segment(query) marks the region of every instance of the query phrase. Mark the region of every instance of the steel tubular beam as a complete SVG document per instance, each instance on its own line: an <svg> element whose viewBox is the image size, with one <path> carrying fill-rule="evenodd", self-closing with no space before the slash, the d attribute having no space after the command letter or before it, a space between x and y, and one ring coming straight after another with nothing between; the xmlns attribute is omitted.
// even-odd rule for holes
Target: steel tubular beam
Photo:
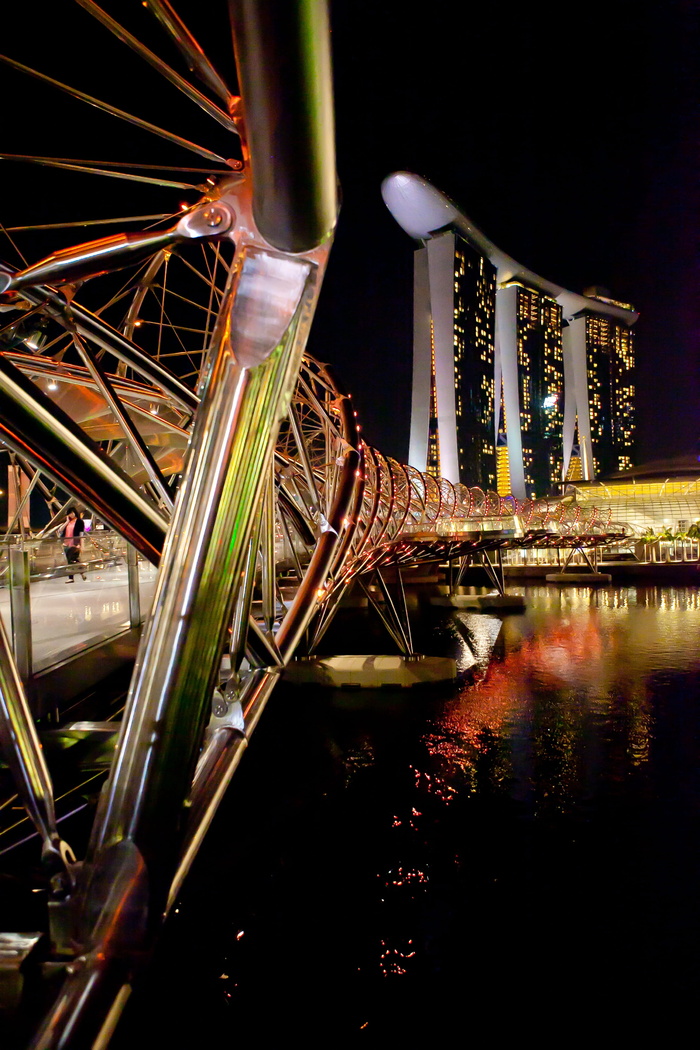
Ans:
<svg viewBox="0 0 700 1050"><path fill-rule="evenodd" d="M64 298L52 288L45 287L38 289L25 289L22 294L27 301L45 307L47 314L60 323L64 323L67 316L82 337L93 341L100 347L143 376L161 390L188 415L193 415L198 405L198 397L164 366L150 357L131 341L88 310L74 302L69 306Z"/></svg>
<svg viewBox="0 0 700 1050"><path fill-rule="evenodd" d="M239 580L247 559L249 541L259 508L265 474L270 467L278 423L291 391L302 351L297 332L303 317L307 328L316 287L313 264L302 259L283 260L255 248L244 253L225 307L218 352L207 383L190 447L190 455L165 548L152 612L143 637L132 682L115 764L109 781L102 825L97 831L98 859L115 841L133 840L146 859L155 910L162 909L171 879L184 812L220 660L224 631L230 619L233 583ZM261 294L268 270L290 280L289 301L295 306L278 343L269 347L269 356L247 368L239 362L247 356L237 324L237 308L251 324L265 304L253 302L257 275L262 273Z"/></svg>
<svg viewBox="0 0 700 1050"><path fill-rule="evenodd" d="M57 831L51 778L45 761L25 692L14 660L4 625L0 618L0 741L5 758L13 774L15 785L29 816L42 839L43 853L60 855L60 837Z"/></svg>
<svg viewBox="0 0 700 1050"><path fill-rule="evenodd" d="M154 564L158 563L167 523L155 507L138 492L128 476L102 452L66 414L4 357L0 356L0 436L4 442L49 476L62 488L72 493L117 530Z"/></svg>
<svg viewBox="0 0 700 1050"><path fill-rule="evenodd" d="M11 547L9 551L10 573L10 599L12 634L12 646L15 656L16 664L20 678L29 687L33 669L32 628L30 601L30 577L29 552L19 547Z"/></svg>
<svg viewBox="0 0 700 1050"><path fill-rule="evenodd" d="M259 233L275 248L294 253L309 251L328 239L335 226L338 208L336 184L329 15L325 4L306 0L229 0L240 89L244 102L245 132L250 146L251 168L255 187L254 214Z"/></svg>
<svg viewBox="0 0 700 1050"><path fill-rule="evenodd" d="M295 597L294 601L276 637L277 645L285 662L290 659L306 629L317 612L319 591L325 586L333 563L344 520L352 503L358 481L356 476L360 461L359 447L346 453L336 489L334 503L327 520L332 530L321 533L314 554ZM348 427L352 417L348 400L343 400L340 409L345 431L349 434L357 433Z"/></svg>
<svg viewBox="0 0 700 1050"><path fill-rule="evenodd" d="M229 115L221 109L141 43L91 0L76 0L80 5L96 18L120 40L135 51L139 56L151 65L192 101L229 131L235 131L235 127Z"/></svg>
<svg viewBox="0 0 700 1050"><path fill-rule="evenodd" d="M201 81L229 107L235 98L211 63L194 37L167 0L148 0L147 6L165 29L172 41L181 53L191 71L196 71Z"/></svg>
<svg viewBox="0 0 700 1050"><path fill-rule="evenodd" d="M74 332L73 341L79 354L86 365L95 383L114 415L125 436L128 443L142 465L165 507L172 511L172 496L167 487L164 479L144 439L134 425L123 405L116 394L110 378L100 363L80 337Z"/></svg>

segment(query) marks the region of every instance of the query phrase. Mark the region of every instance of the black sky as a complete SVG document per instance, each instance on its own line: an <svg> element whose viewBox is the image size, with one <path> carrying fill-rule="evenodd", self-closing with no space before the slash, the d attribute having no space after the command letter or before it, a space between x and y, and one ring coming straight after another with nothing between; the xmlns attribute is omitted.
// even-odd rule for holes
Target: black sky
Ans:
<svg viewBox="0 0 700 1050"><path fill-rule="evenodd" d="M411 17L404 4L360 2L335 4L335 26L339 167L345 202L314 345L333 345L339 361L351 360L368 439L401 456L406 453L411 343L411 241L395 228L377 193L384 174L401 168L419 172L454 198L495 243L537 272L576 291L597 283L638 308L639 460L691 450L700 436L697 267L698 185L697 5L684 2L461 5L432 2ZM350 284L359 300L351 307L347 275L353 266L361 268Z"/></svg>
<svg viewBox="0 0 700 1050"><path fill-rule="evenodd" d="M418 172L454 198L494 242L535 271L576 291L597 283L638 308L638 461L693 451L700 436L697 265L699 115L696 68L700 50L699 6L690 0L610 0L606 3L459 4L436 0L414 9L399 0L335 0L332 6L339 174L344 203L310 347L314 354L332 363L356 400L368 441L404 460L407 454L410 396L413 244L385 210L380 194L381 178L398 168ZM222 132L139 63L70 0L45 0L28 13L18 4L4 16L4 52L231 156ZM6 101L2 148L12 152L183 163L184 157L75 102L37 88L18 75L3 73L0 82ZM84 217L85 208L101 215L163 210L162 192L83 176L78 192L73 179L1 166L4 223ZM225 1L175 3L223 72L231 59ZM174 65L178 62L138 0L103 3ZM81 238L72 238L33 248L40 253Z"/></svg>

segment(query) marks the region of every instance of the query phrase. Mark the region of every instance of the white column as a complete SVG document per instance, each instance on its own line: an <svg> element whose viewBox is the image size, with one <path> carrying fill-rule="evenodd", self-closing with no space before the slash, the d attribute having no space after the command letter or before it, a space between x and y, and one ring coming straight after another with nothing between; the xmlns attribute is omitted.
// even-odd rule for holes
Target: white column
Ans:
<svg viewBox="0 0 700 1050"><path fill-rule="evenodd" d="M512 493L517 499L524 499L526 494L523 459L518 378L517 341L517 286L497 288L495 321L496 325L496 342L500 358L507 431L508 456Z"/></svg>
<svg viewBox="0 0 700 1050"><path fill-rule="evenodd" d="M409 458L409 464L423 473L426 469L427 464L430 406L431 354L430 324L431 311L427 248L423 247L415 251L414 258L413 338L413 372Z"/></svg>
<svg viewBox="0 0 700 1050"><path fill-rule="evenodd" d="M435 370L440 458L440 474L453 483L459 482L459 470L456 421L454 340L454 269L455 235L449 231L430 238L427 244L430 294L435 352Z"/></svg>
<svg viewBox="0 0 700 1050"><path fill-rule="evenodd" d="M572 396L575 403L575 414L578 418L578 428L583 480L594 480L594 469L590 425L589 398L587 373L586 320L584 315L569 321L568 327L564 329L562 338L565 373L565 417L564 430L566 442L569 407ZM565 443L565 469L570 455L570 447L567 457L567 449ZM573 423L571 440L573 443Z"/></svg>

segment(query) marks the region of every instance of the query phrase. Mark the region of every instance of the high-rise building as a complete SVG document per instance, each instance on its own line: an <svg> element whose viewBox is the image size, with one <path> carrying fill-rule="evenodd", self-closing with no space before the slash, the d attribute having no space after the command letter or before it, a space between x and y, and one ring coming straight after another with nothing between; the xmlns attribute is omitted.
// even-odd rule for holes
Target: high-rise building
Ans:
<svg viewBox="0 0 700 1050"><path fill-rule="evenodd" d="M570 321L564 332L564 343L569 375L567 384L574 392L567 414L565 432L575 425L578 435L578 445L583 477L589 479L625 470L633 465L635 427L634 335L632 330L617 319L585 309ZM576 419L572 413L575 404Z"/></svg>
<svg viewBox="0 0 700 1050"><path fill-rule="evenodd" d="M508 485L515 497L544 496L571 474L587 479L632 465L634 438L634 353L631 326L638 317L634 310L593 289L584 296L571 292L535 274L498 249L452 202L423 179L408 173L396 173L383 181L384 200L399 224L423 245L415 252L414 291L414 355L410 463L458 482L501 490Z"/></svg>
<svg viewBox="0 0 700 1050"><path fill-rule="evenodd" d="M561 307L551 296L518 280L511 280L502 285L497 291L498 340L498 358L502 380L505 425L498 424L509 450L509 465L515 460L515 478L519 475L518 464L522 466L521 488L529 497L541 496L554 489L562 479L563 448L562 441L564 390ZM515 427L507 425L509 419L517 421Z"/></svg>
<svg viewBox="0 0 700 1050"><path fill-rule="evenodd" d="M492 489L496 480L496 462L494 428L494 373L496 269L493 265L455 231L445 231L430 239L425 246L417 250L415 260L415 334L413 402L410 456L436 476L444 476L445 464L456 464L458 478ZM455 419L448 436L446 431L445 418Z"/></svg>

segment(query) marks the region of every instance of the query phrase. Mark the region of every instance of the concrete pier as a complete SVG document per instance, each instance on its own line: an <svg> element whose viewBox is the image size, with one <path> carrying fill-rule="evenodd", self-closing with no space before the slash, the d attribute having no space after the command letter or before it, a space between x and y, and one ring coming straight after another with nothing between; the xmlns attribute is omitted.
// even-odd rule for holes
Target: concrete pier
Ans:
<svg viewBox="0 0 700 1050"><path fill-rule="evenodd" d="M545 579L547 583L559 585L569 585L606 586L612 583L612 575L605 573L581 572L563 572L546 574Z"/></svg>
<svg viewBox="0 0 700 1050"><path fill-rule="evenodd" d="M495 610L520 611L526 608L525 599L520 595L506 594L502 595L496 591L485 594L457 594L435 595L430 598L430 604L434 606L467 609L473 611L491 611Z"/></svg>
<svg viewBox="0 0 700 1050"><path fill-rule="evenodd" d="M447 657L387 655L341 655L335 656L304 658L290 662L284 673L284 680L295 685L313 685L333 689L344 689L411 688L418 686L454 681L457 674L456 660Z"/></svg>

